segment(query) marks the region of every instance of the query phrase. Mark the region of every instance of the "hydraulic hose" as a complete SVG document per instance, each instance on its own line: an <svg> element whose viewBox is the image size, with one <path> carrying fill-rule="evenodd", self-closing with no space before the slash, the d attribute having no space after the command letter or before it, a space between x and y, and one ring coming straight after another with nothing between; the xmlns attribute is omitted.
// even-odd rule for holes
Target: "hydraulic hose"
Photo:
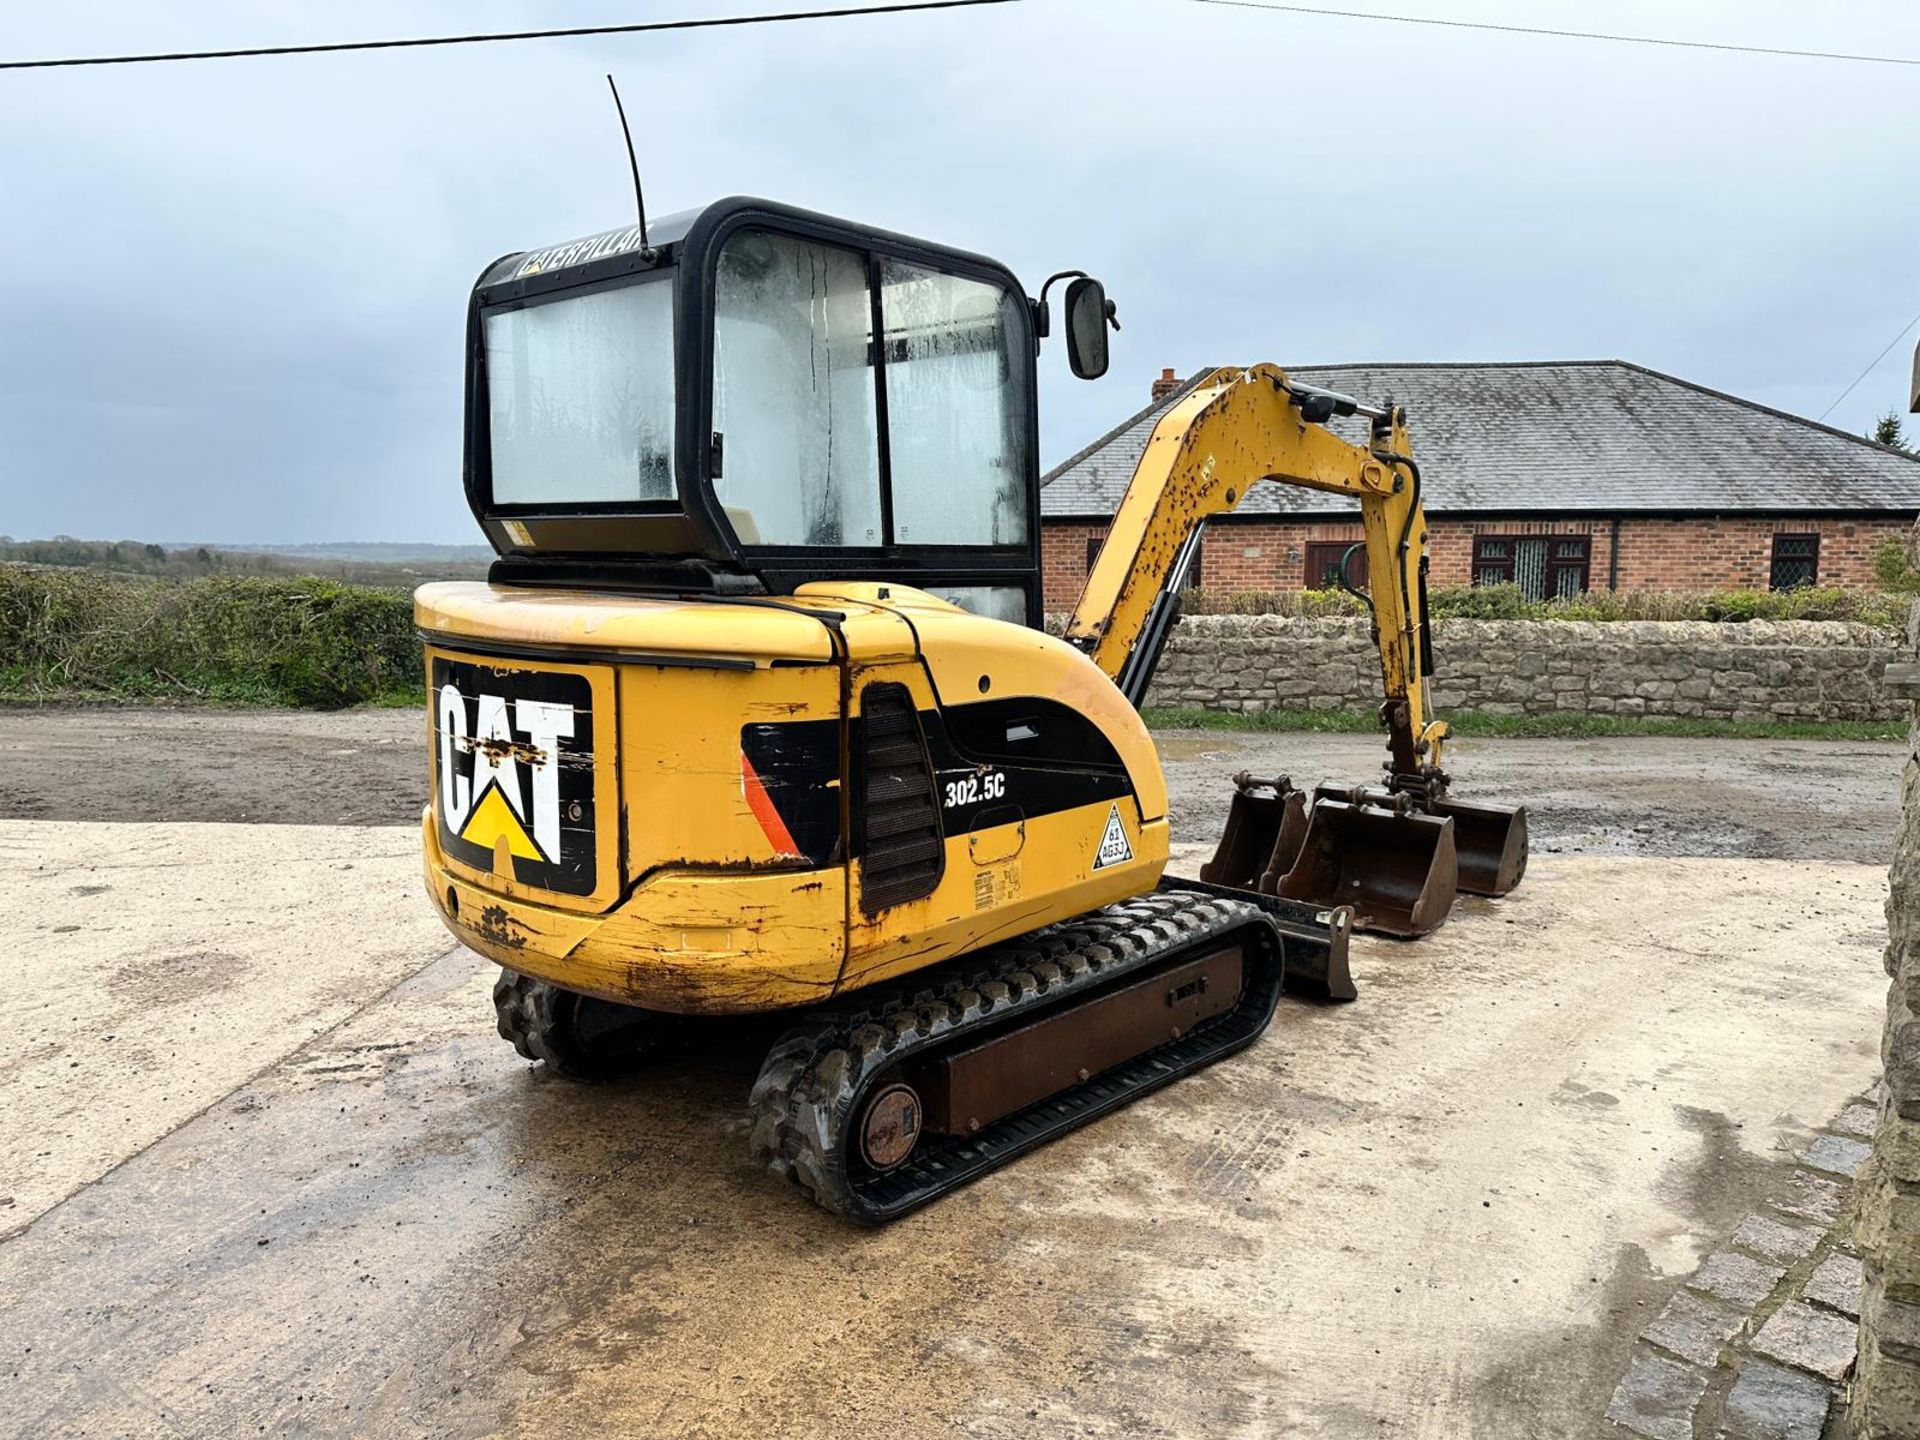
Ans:
<svg viewBox="0 0 1920 1440"><path fill-rule="evenodd" d="M1350 546L1343 554L1336 576L1338 588L1365 605L1377 637L1377 615L1371 596L1352 585L1348 577L1348 568L1354 555L1365 551L1365 541Z"/></svg>

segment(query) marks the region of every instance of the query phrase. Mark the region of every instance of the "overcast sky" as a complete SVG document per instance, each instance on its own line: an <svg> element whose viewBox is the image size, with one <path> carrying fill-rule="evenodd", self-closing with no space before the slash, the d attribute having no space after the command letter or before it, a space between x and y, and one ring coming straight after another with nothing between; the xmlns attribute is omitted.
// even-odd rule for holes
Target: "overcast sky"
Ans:
<svg viewBox="0 0 1920 1440"><path fill-rule="evenodd" d="M0 75L0 533L229 541L477 540L459 485L463 307L476 272L497 255L627 223L631 200L602 72L620 79L655 214L731 193L760 194L993 253L1034 286L1052 270L1080 266L1105 278L1124 325L1106 381L1074 382L1056 343L1041 357L1043 461L1051 465L1139 406L1162 365L1621 357L1798 413L1819 415L1920 304L1920 70L1446 30L1160 0L1032 0L1025 5L712 31L377 53ZM778 0L550 4L359 0L301 4L73 0L0 13L0 58L271 44L779 9ZM1403 13L1920 57L1920 7L1904 0L1808 6L1802 0L1380 1ZM1854 432L1906 399L1910 335L1830 418Z"/></svg>

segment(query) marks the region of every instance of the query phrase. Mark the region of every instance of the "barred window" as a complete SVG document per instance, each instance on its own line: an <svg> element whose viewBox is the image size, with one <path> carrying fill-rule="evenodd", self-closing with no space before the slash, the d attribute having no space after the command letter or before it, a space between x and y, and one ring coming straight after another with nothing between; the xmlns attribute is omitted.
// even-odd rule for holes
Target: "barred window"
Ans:
<svg viewBox="0 0 1920 1440"><path fill-rule="evenodd" d="M1819 535L1815 533L1803 534L1780 533L1773 535L1769 583L1771 590L1782 591L1816 584L1818 576Z"/></svg>
<svg viewBox="0 0 1920 1440"><path fill-rule="evenodd" d="M1589 588L1591 538L1587 536L1477 536L1474 540L1472 578L1474 586L1516 583L1529 599L1542 600L1574 596Z"/></svg>

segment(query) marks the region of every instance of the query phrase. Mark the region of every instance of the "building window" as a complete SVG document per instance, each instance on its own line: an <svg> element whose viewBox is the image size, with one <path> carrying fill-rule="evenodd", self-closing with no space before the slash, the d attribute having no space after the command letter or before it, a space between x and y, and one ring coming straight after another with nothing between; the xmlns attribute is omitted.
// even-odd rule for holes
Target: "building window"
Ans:
<svg viewBox="0 0 1920 1440"><path fill-rule="evenodd" d="M1086 570L1090 574L1100 551L1104 543L1105 535L1096 535L1088 538L1086 542Z"/></svg>
<svg viewBox="0 0 1920 1440"><path fill-rule="evenodd" d="M1782 591L1816 584L1818 576L1819 535L1814 533L1800 534L1777 533L1772 538L1772 545L1769 586L1772 590Z"/></svg>
<svg viewBox="0 0 1920 1440"><path fill-rule="evenodd" d="M1588 536L1476 536L1473 548L1473 585L1480 586L1508 583L1518 585L1528 598L1536 601L1574 596L1588 589L1591 541Z"/></svg>
<svg viewBox="0 0 1920 1440"><path fill-rule="evenodd" d="M1329 589L1338 587L1340 574L1348 552L1356 542L1355 541L1310 541L1305 544L1304 587L1308 589ZM1355 588L1365 591L1368 580L1364 550L1347 570L1347 579Z"/></svg>

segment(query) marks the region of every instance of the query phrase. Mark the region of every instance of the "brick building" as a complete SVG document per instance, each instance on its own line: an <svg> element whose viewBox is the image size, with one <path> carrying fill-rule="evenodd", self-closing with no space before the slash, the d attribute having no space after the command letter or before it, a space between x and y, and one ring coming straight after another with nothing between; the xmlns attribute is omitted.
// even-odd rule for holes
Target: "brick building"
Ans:
<svg viewBox="0 0 1920 1440"><path fill-rule="evenodd" d="M1872 584L1874 550L1888 536L1904 538L1920 512L1920 461L1840 431L1624 361L1493 364L1394 364L1304 368L1289 372L1305 383L1407 408L1429 516L1434 585L1513 581L1538 598L1600 588L1682 590ZM1195 583L1214 591L1294 589L1327 582L1328 572L1361 536L1357 506L1339 497L1263 482L1234 511L1209 523ZM1149 405L1043 477L1042 510L1047 609L1071 607L1152 427L1187 385L1164 373ZM1334 422L1351 440L1365 438L1360 421Z"/></svg>

